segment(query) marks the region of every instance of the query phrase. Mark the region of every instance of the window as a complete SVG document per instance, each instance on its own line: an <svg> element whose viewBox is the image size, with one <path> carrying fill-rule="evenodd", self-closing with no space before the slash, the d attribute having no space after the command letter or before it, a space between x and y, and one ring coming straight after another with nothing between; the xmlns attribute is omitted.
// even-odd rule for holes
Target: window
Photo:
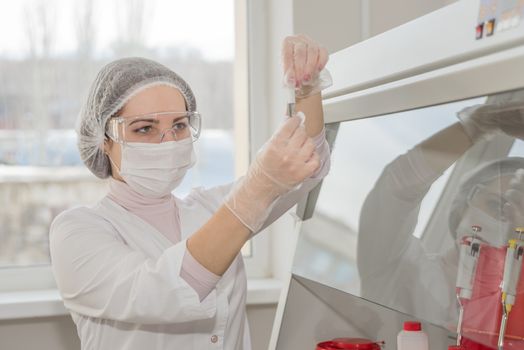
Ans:
<svg viewBox="0 0 524 350"><path fill-rule="evenodd" d="M71 206L94 202L105 194L105 183L89 173L81 161L76 146L75 124L77 115L97 71L109 61L126 56L140 56L157 60L180 74L191 86L197 98L198 111L203 115L203 131L196 150L199 160L175 193L182 196L193 186L212 186L232 181L234 176L233 101L233 72L235 41L234 1L197 0L193 1L99 0L57 0L51 1L25 0L0 3L0 31L5 33L0 44L0 199L2 227L0 231L0 268L49 265L48 238L49 225L57 214ZM250 246L246 246L244 254L251 254Z"/></svg>

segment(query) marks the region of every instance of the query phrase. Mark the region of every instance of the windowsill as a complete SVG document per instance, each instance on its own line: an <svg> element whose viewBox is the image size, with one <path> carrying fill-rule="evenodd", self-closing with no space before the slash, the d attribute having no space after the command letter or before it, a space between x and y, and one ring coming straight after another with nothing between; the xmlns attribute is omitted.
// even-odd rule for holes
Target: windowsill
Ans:
<svg viewBox="0 0 524 350"><path fill-rule="evenodd" d="M60 316L69 314L65 308L58 292L55 288L50 290L42 290L0 293L0 320L7 320L28 318ZM250 279L248 282L247 305L277 304L282 284L279 280L271 279Z"/></svg>
<svg viewBox="0 0 524 350"><path fill-rule="evenodd" d="M27 318L56 316L68 314L59 295L58 290L54 289L55 290L42 290L0 293L0 320Z"/></svg>
<svg viewBox="0 0 524 350"><path fill-rule="evenodd" d="M282 286L282 281L275 279L248 279L247 286L247 299L246 303L248 306L251 305L274 304L278 303Z"/></svg>

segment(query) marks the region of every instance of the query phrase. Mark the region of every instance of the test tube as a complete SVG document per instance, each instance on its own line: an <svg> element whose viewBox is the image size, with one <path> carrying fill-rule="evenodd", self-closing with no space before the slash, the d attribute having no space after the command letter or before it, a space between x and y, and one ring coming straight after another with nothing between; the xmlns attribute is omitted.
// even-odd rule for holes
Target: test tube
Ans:
<svg viewBox="0 0 524 350"><path fill-rule="evenodd" d="M287 101L287 113L288 117L291 117L295 115L295 88L292 86L287 88L287 94L288 92Z"/></svg>

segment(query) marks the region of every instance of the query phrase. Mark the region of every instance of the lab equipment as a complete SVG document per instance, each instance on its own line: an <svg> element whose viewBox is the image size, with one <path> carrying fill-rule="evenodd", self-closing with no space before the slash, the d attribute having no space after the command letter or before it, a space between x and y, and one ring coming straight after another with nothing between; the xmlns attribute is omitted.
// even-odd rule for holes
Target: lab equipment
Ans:
<svg viewBox="0 0 524 350"><path fill-rule="evenodd" d="M505 259L503 277L501 286L502 296L502 318L499 332L498 347L499 350L503 350L508 319L509 315L516 300L517 292L517 285L519 281L521 272L524 250L524 243L521 239L524 231L524 227L519 227L515 229L518 234L518 239L513 239L509 240Z"/></svg>
<svg viewBox="0 0 524 350"><path fill-rule="evenodd" d="M361 337L371 334L385 339L388 349L398 330L391 330L406 314L429 322L423 329L431 333L431 348L446 349L455 333L458 316L456 305L456 280L460 235L453 237L467 206L468 190L457 185L484 162L508 156L522 156L521 141L490 131L494 137L488 142L479 142L444 175L440 174L440 186L424 173L416 173L424 182L393 193L399 200L386 205L384 191L376 191L376 204L367 208L356 199L369 193L385 164L378 161L379 156L393 158L401 153L376 153L404 141L408 134L418 141L427 140L421 129L433 130L432 135L450 125L464 133L454 115L466 106L483 103L487 96L524 88L524 43L523 4L515 1L489 0L483 1L465 0L456 2L389 31L332 54L328 66L335 79L333 88L323 91L326 123L337 127L333 157L334 167L318 192L310 194L305 206L314 212L296 229L297 245L284 301L279 305L270 349L304 349L321 333L332 331L341 322ZM471 300L464 300L463 339L472 338L486 348L496 348L501 311L500 283L502 279L505 249L481 245ZM507 331L513 342L511 349L523 349L518 312L521 294L517 293L517 301L508 317ZM516 163L516 157L507 159L507 164L493 164L493 176L471 179L467 186L503 177L498 189L504 188L509 163ZM475 28L484 26L493 18L496 30L490 37L475 37ZM507 23L506 15L519 15L519 25L499 32ZM433 195L436 200L432 209L414 209L422 200L430 202ZM324 256L326 268L322 270L307 257ZM363 228L362 215L367 209L371 230ZM320 317L304 318L303 304ZM466 233L470 233L471 223L480 225L486 235L491 231L475 222L473 214ZM435 257L446 252L443 264L437 265ZM362 185L367 178L372 178L372 184L364 190ZM446 151L434 155L446 159ZM372 242L368 247L361 246L367 240ZM403 125L396 130L391 127L398 123ZM456 195L461 197L449 207ZM348 271L339 278L338 271ZM382 213L390 214L386 220Z"/></svg>
<svg viewBox="0 0 524 350"><path fill-rule="evenodd" d="M403 330L400 331L397 336L397 350L428 350L429 346L428 338L426 333L422 329L421 323L413 321L406 321L403 326Z"/></svg>
<svg viewBox="0 0 524 350"><path fill-rule="evenodd" d="M498 348L501 340L504 339L503 349L521 349L524 345L524 324L521 320L524 316L524 304L513 303L521 298L524 288L524 279L514 278L516 264L522 263L521 257L513 253L508 253L508 246L496 247L483 243L480 248L472 295L469 300L463 300L464 308L464 315L462 325L462 345L469 349L471 341L489 348ZM503 288L505 288L510 297L504 297ZM517 243L514 252L519 252ZM510 260L505 257L511 255ZM510 245L514 245L513 239Z"/></svg>
<svg viewBox="0 0 524 350"><path fill-rule="evenodd" d="M410 321L405 321L402 329L397 336L397 350L428 350L428 339L426 333L422 331L422 327L420 322Z"/></svg>
<svg viewBox="0 0 524 350"><path fill-rule="evenodd" d="M188 112L196 112L196 100L190 87L182 78L170 69L156 62L143 58L124 58L110 63L101 69L90 88L89 95L82 108L77 121L78 146L82 160L92 173L100 178L107 178L110 174L110 162L103 149L107 121L117 113L132 96L149 87L156 85L166 85L178 89L184 98Z"/></svg>
<svg viewBox="0 0 524 350"><path fill-rule="evenodd" d="M236 183L233 189L226 199L225 204L236 217L254 233L258 231L267 218L276 199L292 189L314 173L321 164L313 142L307 135L300 117L303 113L298 115L288 118L280 128L261 149L250 166L246 175Z"/></svg>
<svg viewBox="0 0 524 350"><path fill-rule="evenodd" d="M471 299L474 282L475 273L481 246L480 245L481 241L477 239L477 234L483 229L477 225L472 225L472 235L469 237L464 237L461 242L460 248L456 285L457 299L459 306L459 317L457 325L457 345L461 345L462 331L462 326L464 310L463 301Z"/></svg>

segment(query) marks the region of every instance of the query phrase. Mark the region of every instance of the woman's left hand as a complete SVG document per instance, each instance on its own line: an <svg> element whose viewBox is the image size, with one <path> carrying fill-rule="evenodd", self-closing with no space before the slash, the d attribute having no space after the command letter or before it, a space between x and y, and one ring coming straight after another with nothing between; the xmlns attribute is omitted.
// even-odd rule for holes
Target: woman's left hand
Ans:
<svg viewBox="0 0 524 350"><path fill-rule="evenodd" d="M318 78L320 72L325 66L328 60L328 54L327 50L312 39L305 35L287 36L283 41L282 52L282 61L286 84L298 88L304 85L310 85L312 81Z"/></svg>

